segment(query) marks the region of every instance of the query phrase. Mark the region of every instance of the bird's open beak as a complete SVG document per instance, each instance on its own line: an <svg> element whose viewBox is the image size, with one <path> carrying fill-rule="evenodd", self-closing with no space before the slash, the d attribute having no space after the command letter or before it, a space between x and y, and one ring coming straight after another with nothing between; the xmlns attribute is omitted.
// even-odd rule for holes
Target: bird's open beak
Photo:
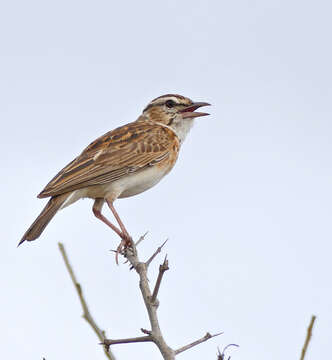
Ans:
<svg viewBox="0 0 332 360"><path fill-rule="evenodd" d="M210 106L210 104L205 102L196 102L188 106L180 111L181 114L183 119L190 118L194 118L204 116L210 115L208 113L198 112L194 112L199 108L205 106Z"/></svg>

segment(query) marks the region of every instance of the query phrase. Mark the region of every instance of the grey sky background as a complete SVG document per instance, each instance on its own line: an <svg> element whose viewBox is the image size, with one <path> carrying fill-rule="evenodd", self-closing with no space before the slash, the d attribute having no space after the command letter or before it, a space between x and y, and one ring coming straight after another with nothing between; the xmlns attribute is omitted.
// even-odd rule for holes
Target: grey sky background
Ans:
<svg viewBox="0 0 332 360"><path fill-rule="evenodd" d="M331 3L327 1L121 1L19 1L1 2L0 9L0 99L2 172L1 243L0 259L1 359L104 359L96 337L81 317L81 308L57 248L58 240L64 243L97 323L113 338L138 336L140 327L148 327L148 320L138 289L137 274L129 273L126 265L116 266L110 249L115 248L119 241L111 231L92 216L90 200L80 201L57 215L38 241L16 248L16 244L46 203L35 197L52 177L94 139L113 128L135 119L150 100L165 93L177 93L212 104L210 117L199 119L183 146L179 161L171 173L156 187L138 196L118 201L115 205L135 239L149 229L149 236L140 249L142 257L147 257L168 237L167 251L171 268L165 277L160 294L160 322L168 343L175 349L200 337L207 331L224 331L223 335L179 356L182 360L215 359L217 348L235 342L241 347L231 352L232 359L298 359L311 314L318 315L308 359L331 359L332 302L331 281L332 144L331 75ZM150 344L114 346L117 359L161 359L160 353ZM150 274L151 283L156 278L158 262Z"/></svg>

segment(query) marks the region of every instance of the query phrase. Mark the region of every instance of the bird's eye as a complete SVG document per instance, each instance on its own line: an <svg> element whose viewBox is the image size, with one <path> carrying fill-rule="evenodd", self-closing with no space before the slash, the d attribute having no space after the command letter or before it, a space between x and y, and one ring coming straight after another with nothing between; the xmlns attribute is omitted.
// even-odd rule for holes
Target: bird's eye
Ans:
<svg viewBox="0 0 332 360"><path fill-rule="evenodd" d="M165 103L168 108L171 108L175 106L175 102L172 100L167 100Z"/></svg>

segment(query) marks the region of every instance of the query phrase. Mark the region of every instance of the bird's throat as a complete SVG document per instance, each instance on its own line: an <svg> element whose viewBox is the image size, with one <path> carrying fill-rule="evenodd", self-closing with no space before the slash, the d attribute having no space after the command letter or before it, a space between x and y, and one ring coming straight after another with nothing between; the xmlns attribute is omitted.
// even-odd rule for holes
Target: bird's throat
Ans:
<svg viewBox="0 0 332 360"><path fill-rule="evenodd" d="M187 135L191 129L194 123L194 119L184 119L178 122L174 122L171 127L173 128L177 135L179 139L181 144L183 143Z"/></svg>

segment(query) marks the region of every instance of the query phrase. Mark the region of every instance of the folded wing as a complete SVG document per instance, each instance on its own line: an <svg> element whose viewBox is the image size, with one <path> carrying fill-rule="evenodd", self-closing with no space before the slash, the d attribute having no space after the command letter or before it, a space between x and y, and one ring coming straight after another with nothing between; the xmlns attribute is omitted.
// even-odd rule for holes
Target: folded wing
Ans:
<svg viewBox="0 0 332 360"><path fill-rule="evenodd" d="M115 181L130 173L138 172L149 166L156 166L161 161L174 153L174 143L178 148L179 142L176 135L170 128L150 122L136 121L136 122L120 127L107 133L94 141L75 159L64 168L52 179L38 196L40 198L58 195L71 191L93 185L103 184Z"/></svg>

